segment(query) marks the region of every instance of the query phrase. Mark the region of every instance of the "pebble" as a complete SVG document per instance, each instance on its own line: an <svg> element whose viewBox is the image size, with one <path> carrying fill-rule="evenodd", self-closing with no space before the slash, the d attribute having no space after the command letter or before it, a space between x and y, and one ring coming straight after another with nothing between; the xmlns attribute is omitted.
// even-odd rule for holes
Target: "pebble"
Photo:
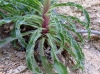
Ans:
<svg viewBox="0 0 100 74"><path fill-rule="evenodd" d="M25 52L20 52L16 53L16 56L22 60L25 59Z"/></svg>
<svg viewBox="0 0 100 74"><path fill-rule="evenodd" d="M1 72L0 72L0 74L6 74Z"/></svg>
<svg viewBox="0 0 100 74"><path fill-rule="evenodd" d="M28 68L25 66L19 66L15 69L10 69L10 71L6 74L18 74L26 70Z"/></svg>

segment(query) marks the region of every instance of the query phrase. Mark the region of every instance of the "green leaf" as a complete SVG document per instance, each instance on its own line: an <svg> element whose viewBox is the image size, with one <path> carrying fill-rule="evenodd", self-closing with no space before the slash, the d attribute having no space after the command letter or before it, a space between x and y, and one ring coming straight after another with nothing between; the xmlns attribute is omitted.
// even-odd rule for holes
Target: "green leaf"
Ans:
<svg viewBox="0 0 100 74"><path fill-rule="evenodd" d="M25 48L27 46L27 42L26 44L24 37L23 39L22 35L20 31L20 27L23 23L24 22L23 18L19 18L16 22L14 28L15 26L15 34L18 39L18 40L23 47Z"/></svg>
<svg viewBox="0 0 100 74"><path fill-rule="evenodd" d="M76 66L78 63L78 66L74 69L79 68L81 68L83 70L84 65L83 67L84 63L84 55L80 46L75 40L69 32L67 32L66 37L67 35L67 39L69 39L69 42L73 51L72 52L76 55L74 57L77 62Z"/></svg>
<svg viewBox="0 0 100 74"><path fill-rule="evenodd" d="M38 21L38 23L42 21L42 18L36 15L33 15L31 16L31 15L25 15L26 16L20 17L18 18L18 20L16 21L16 23L15 23L15 33L17 38L18 37L18 40L24 48L27 46L27 43L25 41L24 38L22 38L22 35L21 36L20 27L22 24L25 24L25 23L28 24L25 22L26 20L33 20L34 23L34 19L36 19L36 20L41 19L41 21ZM29 26L31 25L29 24ZM35 18L33 19L33 18ZM36 22L35 23L36 23Z"/></svg>
<svg viewBox="0 0 100 74"><path fill-rule="evenodd" d="M8 43L16 39L19 39L16 37L9 37L0 41L0 48L7 44ZM29 31L21 34L23 35L21 36L24 36L32 33L34 31Z"/></svg>
<svg viewBox="0 0 100 74"><path fill-rule="evenodd" d="M41 71L36 62L33 54L34 53L34 49L35 45L36 42L41 35L41 30L38 30L34 31L30 38L29 42L26 48L26 59L28 67L33 73L41 74Z"/></svg>
<svg viewBox="0 0 100 74"><path fill-rule="evenodd" d="M1 19L0 22L0 26L1 26L6 23L9 23L13 20L10 18L4 18L6 19Z"/></svg>
<svg viewBox="0 0 100 74"><path fill-rule="evenodd" d="M42 25L41 25L43 21L43 18L39 16L35 15L28 14L24 16L23 16L25 23L29 25L34 27L34 25L29 24L31 23L35 24L33 23L38 24L35 26L42 27Z"/></svg>
<svg viewBox="0 0 100 74"><path fill-rule="evenodd" d="M70 31L74 32L80 39L84 43L83 37L77 32L76 25L75 25L75 22L77 22L83 25L83 26L85 26L87 30L87 27L86 26L89 25L86 23L81 21L79 19L73 16L66 16L66 15L57 14L55 15L55 14L52 14L51 17L52 17L53 25L56 26L57 29L57 31L61 31L62 34L64 34L63 30L64 31L65 28L65 30L68 29ZM67 24L64 23L64 22L61 22L63 21L66 20ZM50 24L50 25L52 25ZM54 16L53 15L54 15ZM65 31L66 32L66 31ZM53 33L54 33L54 32Z"/></svg>
<svg viewBox="0 0 100 74"><path fill-rule="evenodd" d="M14 6L11 1L1 1L0 6L0 8L7 12L8 14L8 11L10 16L10 14L13 15L19 15L20 13L21 12L17 9L16 8L15 6L17 5Z"/></svg>
<svg viewBox="0 0 100 74"><path fill-rule="evenodd" d="M51 47L51 51L52 57L54 61L54 66L58 73L61 74L68 74L67 69L58 59L56 53L57 49L55 45L54 46L54 42L51 36L52 35L47 34L48 38L48 41Z"/></svg>
<svg viewBox="0 0 100 74"><path fill-rule="evenodd" d="M2 6L4 7L0 7L10 13L12 15L19 15L21 13L19 11L12 7L8 6Z"/></svg>
<svg viewBox="0 0 100 74"><path fill-rule="evenodd" d="M0 48L7 44L8 43L18 38L14 37L16 38L10 37L9 37L5 39L0 41Z"/></svg>
<svg viewBox="0 0 100 74"><path fill-rule="evenodd" d="M83 8L83 12L86 19L86 21L88 25L87 24L86 28L88 31L88 39L90 39L90 37L91 31L89 27L90 27L90 18L88 12L84 9Z"/></svg>
<svg viewBox="0 0 100 74"><path fill-rule="evenodd" d="M54 61L54 65L59 74L68 74L67 69L62 63L55 59Z"/></svg>
<svg viewBox="0 0 100 74"><path fill-rule="evenodd" d="M61 45L65 45L65 41L64 34L60 33L59 32L59 36L61 41Z"/></svg>
<svg viewBox="0 0 100 74"><path fill-rule="evenodd" d="M38 0L24 0L26 1L22 0L16 0L16 2L17 2L24 5L29 7L39 12L40 13L41 12L40 8L41 4Z"/></svg>
<svg viewBox="0 0 100 74"><path fill-rule="evenodd" d="M2 12L0 10L0 16L2 17L6 17L6 15Z"/></svg>
<svg viewBox="0 0 100 74"><path fill-rule="evenodd" d="M86 23L87 22L89 28L90 21L90 18L88 12L84 9L83 8L83 12L86 19Z"/></svg>
<svg viewBox="0 0 100 74"><path fill-rule="evenodd" d="M20 48L20 46L18 46L17 41L18 40L14 40L11 42L14 47L19 50Z"/></svg>
<svg viewBox="0 0 100 74"><path fill-rule="evenodd" d="M69 16L68 19L68 21L67 22L71 25L72 31L73 32L79 37L82 42L84 42L83 38L77 31L76 26L73 21L77 20L77 18L73 17L76 19L72 20ZM79 23L81 22L79 21L78 21ZM79 19L78 18L78 20L79 20ZM87 24L86 23L86 25L87 25Z"/></svg>
<svg viewBox="0 0 100 74"><path fill-rule="evenodd" d="M45 38L41 37L43 38L39 41L38 49L40 53L40 55L44 69L46 72L46 73L51 74L55 74L53 70L53 66L49 63L45 55L44 54L44 50L43 50Z"/></svg>
<svg viewBox="0 0 100 74"><path fill-rule="evenodd" d="M65 21L66 19L68 24L63 24L62 22L62 26L63 26L69 30L73 32L79 37L82 42L84 42L83 37L77 32L76 25L75 26L74 21L78 22L79 23L86 27L86 28L87 30L89 27L88 28L85 26L89 25L87 23L80 21L77 17L71 16L59 15L58 16L59 18L63 18Z"/></svg>
<svg viewBox="0 0 100 74"><path fill-rule="evenodd" d="M75 59L75 54L74 53L71 49L71 47L63 45L61 45L61 40L60 42L57 36L52 38L54 39L55 42L56 40L57 45L58 43L60 47L63 47L61 48L67 50ZM70 45L70 40L67 39L67 35L65 38L65 43ZM58 49L58 51L59 51L59 50Z"/></svg>
<svg viewBox="0 0 100 74"><path fill-rule="evenodd" d="M82 53L82 50L81 47L79 45L72 36L69 32L69 31L66 30L65 34L66 33L66 35L64 35L65 36L65 40L64 40L65 44L68 44L69 46L62 45L61 42L58 36L52 36L53 37L53 41L55 41L57 45L59 45L60 47L61 48L67 50L69 54L71 54L71 55L76 61L77 64L72 69L74 69L74 70L78 68L81 68L83 70L83 67L84 67L83 65L84 65L84 54ZM64 34L64 33L63 33ZM53 43L53 42L52 42ZM54 44L53 45L54 45ZM54 52L54 51L53 51ZM56 51L55 52L56 52Z"/></svg>
<svg viewBox="0 0 100 74"><path fill-rule="evenodd" d="M85 17L87 21L86 21L88 25L90 24L90 20L88 12L79 4L75 4L74 2L67 2L69 3L65 3L55 4L51 5L50 10L49 11L53 10L55 8L63 6L71 6L76 7L81 10L82 10Z"/></svg>
<svg viewBox="0 0 100 74"><path fill-rule="evenodd" d="M66 6L71 6L76 7L80 9L84 9L83 8L80 4L77 4L73 2L66 2L68 3L63 3L55 4L51 5L50 10L52 10L57 7Z"/></svg>
<svg viewBox="0 0 100 74"><path fill-rule="evenodd" d="M42 17L43 5L42 5L44 0L1 0L0 3L0 10L1 8L0 16L1 20L0 21L0 26L2 26L4 24L12 22L14 23L14 30L13 28L11 37L9 37L5 39L0 41L0 47L1 47L6 44L16 39L20 42L22 46L26 48L26 59L28 67L33 73L38 74L43 74L43 72L39 67L34 56L34 50L37 44L35 43L38 43L39 56L40 56L43 67L44 68L46 73L49 74L56 74L54 73L54 69L60 74L68 74L66 66L63 65L63 63L61 63L57 56L58 53L62 53L60 52L64 49L67 50L70 55L76 60L76 65L72 68L74 69L78 68L82 68L83 69L84 58L84 54L82 52L81 46L77 43L71 34L70 31L74 32L82 41L83 39L79 33L77 32L76 27L74 22L76 21L81 24L88 30L90 36L90 19L88 13L81 5L73 3L73 2L64 3L56 4L55 1L57 0L51 0L51 3L50 8L47 14L51 15L50 16L50 21L48 27L49 31L47 34L43 35L40 35L43 33L41 33L43 29L42 26L42 22L44 21ZM76 7L82 11L85 17L85 22L79 20L78 18L72 16L54 15L56 14L52 13L52 10L58 7L62 7L60 6L69 6ZM53 64L51 65L48 60L46 56L44 54L44 50L45 42L48 42L48 44L51 48L51 55L53 60ZM23 33L21 33L21 29L20 26L22 25L29 26L33 27L33 30L35 27L35 30ZM32 35L30 36L28 44L25 41L23 37L23 36L28 35L28 34ZM68 22L68 24L62 23L60 22L63 20L64 20ZM65 44L68 44L68 46L65 46ZM3 13L3 11L6 12L8 13Z"/></svg>

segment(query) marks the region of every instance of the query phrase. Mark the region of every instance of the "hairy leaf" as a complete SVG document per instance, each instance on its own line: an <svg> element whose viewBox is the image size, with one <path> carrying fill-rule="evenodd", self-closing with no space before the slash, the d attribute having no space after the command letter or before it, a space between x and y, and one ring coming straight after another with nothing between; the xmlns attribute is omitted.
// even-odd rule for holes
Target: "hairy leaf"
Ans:
<svg viewBox="0 0 100 74"><path fill-rule="evenodd" d="M34 52L35 43L41 35L41 33L40 35L41 30L38 30L34 31L34 32L30 38L29 42L26 48L26 61L29 69L34 73L38 73L38 74L42 73L36 62L33 54Z"/></svg>
<svg viewBox="0 0 100 74"><path fill-rule="evenodd" d="M16 37L9 37L0 41L0 48L7 44L8 43L16 39L19 39ZM32 33L34 31L30 31L28 32L22 33L22 36L24 36Z"/></svg>
<svg viewBox="0 0 100 74"><path fill-rule="evenodd" d="M52 64L49 63L46 56L44 54L44 49L43 51L45 38L42 38L39 42L38 49L40 52L42 62L45 72L49 74L55 74L53 70L53 68Z"/></svg>
<svg viewBox="0 0 100 74"><path fill-rule="evenodd" d="M58 59L56 53L55 53L57 50L56 46L54 46L54 42L51 36L51 35L48 34L47 37L48 35L48 41L51 47L51 51L52 57L54 61L54 66L56 70L57 70L59 74L68 74L67 69Z"/></svg>

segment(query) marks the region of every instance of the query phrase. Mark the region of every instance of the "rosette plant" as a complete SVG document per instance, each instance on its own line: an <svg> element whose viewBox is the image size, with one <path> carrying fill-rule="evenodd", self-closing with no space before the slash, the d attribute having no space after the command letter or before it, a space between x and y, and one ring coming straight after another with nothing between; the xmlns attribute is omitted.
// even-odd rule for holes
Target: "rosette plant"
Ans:
<svg viewBox="0 0 100 74"><path fill-rule="evenodd" d="M82 37L77 31L76 27L75 22L77 22L84 26L88 31L89 36L90 34L90 28L89 30L90 21L88 13L80 4L72 3L74 2L62 3L57 3L56 0L0 0L0 26L1 26L8 23L12 23L14 27L12 31L11 29L11 36L0 41L0 47L1 47L10 42L16 40L26 49L26 60L28 68L35 74L44 74L42 73L53 74L57 73L60 74L68 74L67 68L59 59L57 55L58 54L65 50L66 51L75 59L75 66L72 68L74 69L81 68L83 71L84 63L84 55L82 51L81 46L74 38L72 32L76 34L83 43L84 41ZM68 6L75 7L82 11L83 14L85 18L85 21L82 21L76 17L72 16L62 15L64 14L58 14L56 15L54 11L57 7L61 7L64 6ZM47 47L50 47L50 51L52 63L49 62L47 57L45 54L44 49L45 51ZM42 65L43 69L41 69L39 65L37 63L35 56L34 57L35 51L39 51L38 52L39 59ZM31 29L27 31L23 32L22 33L21 26L31 27ZM28 40L26 43L24 36L28 36ZM62 23L61 20L67 21L65 22L67 23Z"/></svg>

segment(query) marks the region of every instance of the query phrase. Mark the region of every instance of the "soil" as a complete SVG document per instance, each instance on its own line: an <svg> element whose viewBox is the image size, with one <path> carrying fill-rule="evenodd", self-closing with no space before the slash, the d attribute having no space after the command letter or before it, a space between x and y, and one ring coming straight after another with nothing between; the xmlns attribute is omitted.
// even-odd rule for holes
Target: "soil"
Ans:
<svg viewBox="0 0 100 74"><path fill-rule="evenodd" d="M31 71L29 71L26 65L25 58L25 52L23 51L16 51L11 44L12 43L8 43L8 44L1 48L0 51L0 74L32 74ZM85 55L85 63L84 74L100 74L100 37L99 35L91 34L91 38L88 42L87 38L87 34L85 33L82 34L85 40L85 44L83 48L82 46L83 51ZM83 8L86 8L89 13L91 20L91 24L90 28L93 30L96 30L100 31L100 0L72 0L70 1L76 2L81 4L85 7ZM69 7L62 7L64 8L60 8L59 7L58 12L61 13L68 15L68 14L73 15L78 17L82 20L84 20L84 18L79 11L76 10L78 9L74 9L73 11L73 8L69 9ZM82 74L82 72L78 71L72 72L69 70L69 74ZM59 0L59 2L66 2L71 0L63 0ZM77 28L81 30L82 29L84 29L80 27L82 26L80 26ZM79 12L79 14L76 14L76 12ZM2 39L1 36L0 39Z"/></svg>

